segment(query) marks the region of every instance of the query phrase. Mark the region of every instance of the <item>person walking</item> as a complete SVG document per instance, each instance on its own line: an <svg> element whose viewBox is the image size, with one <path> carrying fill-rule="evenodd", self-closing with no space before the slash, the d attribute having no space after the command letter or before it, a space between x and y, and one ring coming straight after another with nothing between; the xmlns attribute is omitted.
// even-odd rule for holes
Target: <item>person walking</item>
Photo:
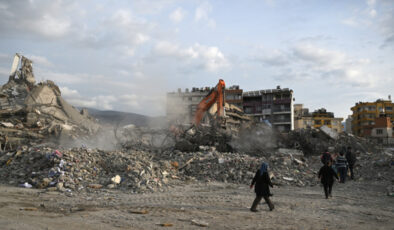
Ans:
<svg viewBox="0 0 394 230"><path fill-rule="evenodd" d="M336 159L336 165L335 163L336 168L339 173L340 177L340 183L345 183L347 171L347 166L348 164L343 151L341 151L339 156Z"/></svg>
<svg viewBox="0 0 394 230"><path fill-rule="evenodd" d="M332 189L334 181L334 178L339 179L336 173L331 166L332 166L332 163L330 162L327 164L326 164L320 168L318 175L318 176L321 181L321 182L323 185L326 199L328 199L329 196L332 197Z"/></svg>
<svg viewBox="0 0 394 230"><path fill-rule="evenodd" d="M254 177L250 186L251 189L255 185L255 189L256 197L250 209L253 212L257 212L257 206L263 198L269 207L270 211L274 210L274 205L271 201L269 197L269 196L273 196L271 195L269 185L272 189L273 188L273 184L271 182L268 172L268 164L264 162L263 162L260 168L256 173Z"/></svg>
<svg viewBox="0 0 394 230"><path fill-rule="evenodd" d="M354 173L353 169L355 164L357 160L355 153L353 152L351 147L349 146L347 149L346 154L345 156L348 163L349 168L351 176L352 181L354 178Z"/></svg>

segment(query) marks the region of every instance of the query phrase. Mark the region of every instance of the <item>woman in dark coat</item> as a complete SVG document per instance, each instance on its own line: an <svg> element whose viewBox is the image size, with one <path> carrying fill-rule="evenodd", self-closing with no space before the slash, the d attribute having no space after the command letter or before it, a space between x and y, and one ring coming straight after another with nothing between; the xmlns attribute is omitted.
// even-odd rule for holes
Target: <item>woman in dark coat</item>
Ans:
<svg viewBox="0 0 394 230"><path fill-rule="evenodd" d="M334 179L335 177L338 181L338 177L336 173L331 166L331 164L329 161L328 164L323 165L325 166L322 166L318 173L318 176L321 180L321 182L323 185L326 198L327 200L329 196L331 197L333 182L334 184Z"/></svg>
<svg viewBox="0 0 394 230"><path fill-rule="evenodd" d="M264 199L268 205L271 212L274 208L273 204L269 198L269 196L273 196L270 192L269 186L273 188L273 186L269 177L268 170L268 164L264 162L263 162L260 168L256 173L254 178L253 179L251 184L250 187L251 189L255 184L255 189L256 197L254 201L250 210L253 212L257 212L257 206L261 200L263 197Z"/></svg>

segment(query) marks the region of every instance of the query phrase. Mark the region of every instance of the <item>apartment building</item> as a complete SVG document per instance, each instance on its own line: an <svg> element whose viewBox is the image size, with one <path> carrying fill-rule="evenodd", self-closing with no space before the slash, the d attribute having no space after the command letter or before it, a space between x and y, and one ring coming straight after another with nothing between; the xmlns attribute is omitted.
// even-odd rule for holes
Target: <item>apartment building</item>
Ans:
<svg viewBox="0 0 394 230"><path fill-rule="evenodd" d="M380 99L374 102L359 102L354 105L351 109L353 113L352 114L352 133L355 135L365 137L370 137L372 133L372 130L375 124L375 119L382 116L389 117L393 122L394 113L393 108L394 104L392 102L390 96L388 100Z"/></svg>
<svg viewBox="0 0 394 230"><path fill-rule="evenodd" d="M393 132L392 127L391 118L384 115L381 116L375 119L375 123L371 131L371 137L377 139L378 143L387 144L394 144L394 141L392 133Z"/></svg>
<svg viewBox="0 0 394 230"><path fill-rule="evenodd" d="M298 129L315 128L319 128L325 125L330 128L339 133L343 131L343 127L342 122L343 118L338 118L334 117L334 113L328 112L324 108L316 110L312 113L310 113L308 108L304 108L302 104L294 104L294 127L297 131Z"/></svg>
<svg viewBox="0 0 394 230"><path fill-rule="evenodd" d="M338 118L334 117L334 113L330 112L327 112L327 110L323 108L316 110L312 113L313 124L313 128L319 128L325 125L326 126L330 128L339 133L343 131L343 127L344 128L342 124L343 118Z"/></svg>
<svg viewBox="0 0 394 230"><path fill-rule="evenodd" d="M290 131L294 129L293 106L293 90L286 88L281 89L279 85L276 89L270 89L254 91L244 92L243 95L243 109L245 113L252 117L258 122L268 122L276 129L281 132L285 133Z"/></svg>

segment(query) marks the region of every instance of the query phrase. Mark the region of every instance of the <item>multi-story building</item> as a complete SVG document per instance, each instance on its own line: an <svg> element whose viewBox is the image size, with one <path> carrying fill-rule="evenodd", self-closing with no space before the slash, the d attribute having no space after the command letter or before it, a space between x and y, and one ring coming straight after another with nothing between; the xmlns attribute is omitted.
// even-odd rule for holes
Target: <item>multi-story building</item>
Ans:
<svg viewBox="0 0 394 230"><path fill-rule="evenodd" d="M309 109L303 107L303 104L294 104L294 129L296 130L301 129L312 128L313 126L313 119L311 113L309 113Z"/></svg>
<svg viewBox="0 0 394 230"><path fill-rule="evenodd" d="M326 126L330 128L339 133L343 131L343 126L342 124L343 118L336 118L334 117L334 113L330 112L327 112L327 110L323 108L316 110L312 113L313 124L313 128L319 128L323 126Z"/></svg>
<svg viewBox="0 0 394 230"><path fill-rule="evenodd" d="M393 125L392 125L390 117L388 117L382 114L381 116L375 119L375 123L371 131L371 137L377 139L378 143L391 145L394 144L394 139L392 134L393 132Z"/></svg>
<svg viewBox="0 0 394 230"><path fill-rule="evenodd" d="M214 88L208 87L198 88L194 87L190 90L187 87L184 92L180 89L176 92L167 93L167 104L166 113L167 119L172 120L177 120L183 123L191 123L198 106L202 99L206 97L210 92ZM225 97L225 102L236 106L242 109L242 94L243 90L239 88L239 86L235 85L225 89L224 93ZM205 119L201 122L204 123Z"/></svg>
<svg viewBox="0 0 394 230"><path fill-rule="evenodd" d="M258 122L268 122L276 129L281 132L288 132L294 129L293 108L293 90L287 88L281 89L279 85L276 89L272 89L253 91L243 93L243 108L245 113L251 116Z"/></svg>
<svg viewBox="0 0 394 230"><path fill-rule="evenodd" d="M371 136L372 129L375 124L375 119L383 115L393 120L394 115L393 104L390 98L387 100L380 99L374 102L359 102L354 105L351 109L353 113L352 116L352 133L358 136L367 137Z"/></svg>
<svg viewBox="0 0 394 230"><path fill-rule="evenodd" d="M294 104L294 127L297 131L298 129L315 128L319 128L325 125L330 128L337 132L343 132L343 127L342 123L343 118L336 118L332 112L327 112L324 108L317 110L312 113L310 113L308 108L304 108L302 104Z"/></svg>

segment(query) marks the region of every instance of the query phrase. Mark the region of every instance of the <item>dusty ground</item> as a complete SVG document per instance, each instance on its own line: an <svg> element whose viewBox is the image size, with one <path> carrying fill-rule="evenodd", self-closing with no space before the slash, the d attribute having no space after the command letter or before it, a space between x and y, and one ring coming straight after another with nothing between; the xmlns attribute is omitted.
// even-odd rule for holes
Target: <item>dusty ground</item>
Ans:
<svg viewBox="0 0 394 230"><path fill-rule="evenodd" d="M386 196L384 185L374 185L364 182L350 182L346 184L334 184L333 199L324 199L322 188L318 186L302 188L286 186L282 187L276 187L271 191L275 194L272 199L275 205L275 210L270 213L266 204L262 203L259 207L260 212L254 213L248 211L255 194L246 186L220 183L198 184L190 184L180 187L175 187L164 193L146 194L131 194L116 190L105 190L89 193L68 195L56 192L49 192L42 190L18 188L6 186L0 186L0 229L163 229L159 224L168 223L173 225L168 229L198 229L205 228L193 224L192 220L209 223L208 229L394 229L394 198ZM134 214L135 211L147 211L147 214Z"/></svg>

